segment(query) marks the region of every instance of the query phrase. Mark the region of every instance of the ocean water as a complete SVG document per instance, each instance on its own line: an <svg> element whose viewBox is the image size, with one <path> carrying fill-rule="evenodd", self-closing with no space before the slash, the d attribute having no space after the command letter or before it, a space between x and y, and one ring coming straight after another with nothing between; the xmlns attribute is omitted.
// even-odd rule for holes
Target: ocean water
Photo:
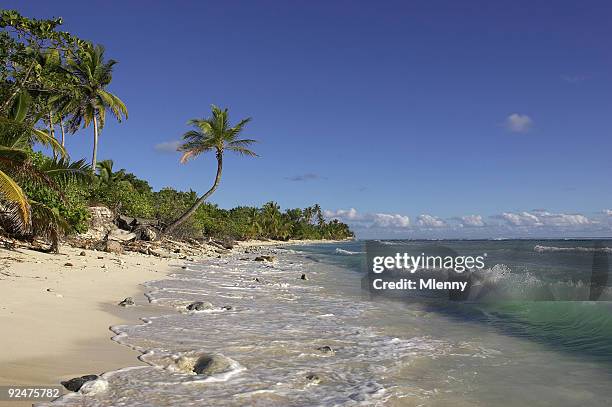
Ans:
<svg viewBox="0 0 612 407"><path fill-rule="evenodd" d="M255 254L238 254L228 258L207 260L178 271L171 279L148 283L150 301L168 310L164 315L145 320L141 325L113 327L117 342L141 351L147 366L130 367L106 374L81 391L43 405L92 406L555 406L609 406L612 399L612 307L608 301L528 301L432 304L373 295L361 289L365 248L360 241L274 249L277 260L271 264L251 261ZM563 282L577 300L589 294L579 276L591 272L594 256L601 266L602 252L607 256L612 241L596 247L589 241L461 241L444 243L458 252L487 252L487 279L500 287L526 287ZM200 358L214 355L227 363L222 370L210 375L196 375L190 369ZM194 301L209 301L214 308L204 311L186 311L185 306ZM332 353L319 348L330 346ZM303 272L309 280L300 279Z"/></svg>

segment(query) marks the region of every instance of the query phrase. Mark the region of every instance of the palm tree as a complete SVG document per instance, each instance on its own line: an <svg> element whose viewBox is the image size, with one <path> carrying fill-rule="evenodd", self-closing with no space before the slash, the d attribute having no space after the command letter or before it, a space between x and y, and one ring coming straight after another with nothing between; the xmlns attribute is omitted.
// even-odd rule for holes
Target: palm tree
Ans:
<svg viewBox="0 0 612 407"><path fill-rule="evenodd" d="M191 217L202 203L217 189L221 179L223 163L223 153L227 150L235 152L241 155L256 157L258 155L248 148L255 140L238 138L246 124L250 122L251 118L243 119L233 126L229 125L228 109L222 109L212 104L212 116L204 119L192 119L187 123L194 126L195 130L188 131L183 136L184 143L177 150L183 152L180 162L184 163L200 154L214 151L217 159L217 173L212 187L203 195L180 217L166 227L165 232L170 234L181 224Z"/></svg>
<svg viewBox="0 0 612 407"><path fill-rule="evenodd" d="M67 224L60 214L54 209L28 198L22 188L25 183L43 185L58 193L62 199L62 191L68 181L84 180L89 176L88 167L81 161L69 162L65 150L57 141L47 133L33 127L31 123L25 121L27 106L27 97L19 95L15 104L17 108L7 117L0 117L0 220L5 230L21 235L35 235L51 237L51 250L58 251L58 233L67 228ZM51 148L57 158L45 162L37 166L33 165L30 158L31 148L34 143L39 143Z"/></svg>
<svg viewBox="0 0 612 407"><path fill-rule="evenodd" d="M97 152L99 132L104 126L106 109L110 111L119 122L128 117L127 109L124 103L115 95L104 89L111 83L113 67L118 62L112 59L104 62L104 47L98 45L86 47L77 58L68 60L66 70L75 76L78 81L78 101L72 103L71 116L68 124L73 133L83 123L84 129L93 123L94 135L91 169L94 173L97 166Z"/></svg>

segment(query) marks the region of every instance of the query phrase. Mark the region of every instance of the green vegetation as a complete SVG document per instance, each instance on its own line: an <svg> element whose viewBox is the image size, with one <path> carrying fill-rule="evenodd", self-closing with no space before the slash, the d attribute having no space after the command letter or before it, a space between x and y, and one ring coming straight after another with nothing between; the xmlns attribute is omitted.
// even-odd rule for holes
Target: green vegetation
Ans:
<svg viewBox="0 0 612 407"><path fill-rule="evenodd" d="M127 117L127 107L117 96L108 91L116 61L105 61L104 48L58 30L62 19L45 20L29 19L12 10L1 10L0 15L0 163L0 229L3 233L26 239L43 238L50 242L50 250L57 251L60 235L83 232L87 229L90 205L106 205L118 214L156 220L163 232L177 237L192 238L210 237L238 239L260 238L287 239L339 239L353 236L348 226L337 221L325 222L318 205L303 209L292 209L282 212L276 203L270 201L261 208L243 207L226 210L204 201L218 188L221 179L223 152L230 151L249 156L257 156L249 147L255 140L238 138L250 118L244 119L233 126L229 124L228 110L213 106L211 118L190 120L195 129L185 133L179 151L183 152L181 163L206 152L214 152L218 163L217 173L211 188L199 198L194 191L183 192L168 188L154 192L148 182L124 170L114 171L112 160L97 161L98 138L108 110L119 121ZM66 148L65 132L73 133L93 124L93 148L91 165L87 165L84 160L72 161ZM49 155L36 150L36 146L42 146Z"/></svg>

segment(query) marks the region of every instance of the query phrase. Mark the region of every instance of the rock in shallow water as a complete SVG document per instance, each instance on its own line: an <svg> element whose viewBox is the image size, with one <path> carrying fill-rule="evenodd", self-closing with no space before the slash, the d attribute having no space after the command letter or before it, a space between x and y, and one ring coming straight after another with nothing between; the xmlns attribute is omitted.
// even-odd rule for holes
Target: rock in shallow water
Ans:
<svg viewBox="0 0 612 407"><path fill-rule="evenodd" d="M253 260L255 261L259 261L263 262L264 261L268 262L272 262L276 259L275 258L274 256L265 255L261 255L263 256L258 256Z"/></svg>
<svg viewBox="0 0 612 407"><path fill-rule="evenodd" d="M98 379L98 375L85 375L83 376L74 378L67 381L62 381L61 383L64 387L70 391L76 392L79 391L84 384L90 381Z"/></svg>
<svg viewBox="0 0 612 407"><path fill-rule="evenodd" d="M211 375L222 372L227 371L231 366L230 360L222 356L218 355L202 355L196 362L193 368L193 372L199 375Z"/></svg>
<svg viewBox="0 0 612 407"><path fill-rule="evenodd" d="M313 384L318 384L321 382L321 378L318 375L314 374L310 374L306 376L306 379Z"/></svg>
<svg viewBox="0 0 612 407"><path fill-rule="evenodd" d="M213 308L213 305L209 302L198 301L188 305L186 308L191 311L198 311L205 310Z"/></svg>
<svg viewBox="0 0 612 407"><path fill-rule="evenodd" d="M329 346L320 346L322 347L318 347L317 350L324 353L334 353L334 350Z"/></svg>

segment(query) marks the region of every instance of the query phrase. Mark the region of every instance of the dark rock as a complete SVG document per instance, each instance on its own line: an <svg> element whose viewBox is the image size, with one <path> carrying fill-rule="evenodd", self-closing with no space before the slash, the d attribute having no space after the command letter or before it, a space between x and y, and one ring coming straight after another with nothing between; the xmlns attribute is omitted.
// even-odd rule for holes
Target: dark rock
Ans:
<svg viewBox="0 0 612 407"><path fill-rule="evenodd" d="M240 261L246 261L250 259L245 257L243 258L239 258Z"/></svg>
<svg viewBox="0 0 612 407"><path fill-rule="evenodd" d="M139 226L134 229L134 232L139 240L148 241L154 241L156 240L158 236L158 232L152 227L148 226Z"/></svg>
<svg viewBox="0 0 612 407"><path fill-rule="evenodd" d="M259 261L263 262L264 261L268 262L272 262L276 259L275 258L274 256L265 255L261 255L263 256L258 256L253 260L255 261Z"/></svg>
<svg viewBox="0 0 612 407"><path fill-rule="evenodd" d="M195 311L199 311L209 309L210 309L214 306L209 302L198 301L193 303L192 303L187 306L187 310Z"/></svg>
<svg viewBox="0 0 612 407"><path fill-rule="evenodd" d="M181 269L187 269L187 266L181 266Z"/></svg>
<svg viewBox="0 0 612 407"><path fill-rule="evenodd" d="M135 303L132 297L127 297L119 303L118 304L119 306L128 307L126 306L131 306L135 305Z"/></svg>
<svg viewBox="0 0 612 407"><path fill-rule="evenodd" d="M86 252L85 251L81 251L79 255L82 256L86 256Z"/></svg>
<svg viewBox="0 0 612 407"><path fill-rule="evenodd" d="M307 278L306 274L303 273L300 278L302 280L308 280L308 276Z"/></svg>
<svg viewBox="0 0 612 407"><path fill-rule="evenodd" d="M315 374L308 374L306 377L307 380L313 383L317 384L321 382L321 378L317 375Z"/></svg>
<svg viewBox="0 0 612 407"><path fill-rule="evenodd" d="M222 309L225 310L231 310L234 308L231 306L223 306Z"/></svg>
<svg viewBox="0 0 612 407"><path fill-rule="evenodd" d="M324 346L316 348L319 351L325 353L334 353L334 350L329 346Z"/></svg>
<svg viewBox="0 0 612 407"><path fill-rule="evenodd" d="M231 366L230 361L226 358L222 356L218 355L202 355L196 362L193 368L193 372L199 375L212 375L216 373L227 371Z"/></svg>
<svg viewBox="0 0 612 407"><path fill-rule="evenodd" d="M49 288L47 288L46 291L49 292L53 292L53 289Z"/></svg>
<svg viewBox="0 0 612 407"><path fill-rule="evenodd" d="M69 262L67 262L63 265L66 266L74 266L74 264Z"/></svg>
<svg viewBox="0 0 612 407"><path fill-rule="evenodd" d="M62 381L61 384L68 390L74 392L78 392L83 385L88 382L98 379L98 375L86 375L74 378L67 381Z"/></svg>
<svg viewBox="0 0 612 407"><path fill-rule="evenodd" d="M115 219L115 223L120 229L128 231L132 231L132 227L131 223L135 221L135 218L130 217L122 215L120 215Z"/></svg>
<svg viewBox="0 0 612 407"><path fill-rule="evenodd" d="M234 248L234 244L233 241L229 240L214 240L214 242L219 248L219 246L224 249L230 250Z"/></svg>

